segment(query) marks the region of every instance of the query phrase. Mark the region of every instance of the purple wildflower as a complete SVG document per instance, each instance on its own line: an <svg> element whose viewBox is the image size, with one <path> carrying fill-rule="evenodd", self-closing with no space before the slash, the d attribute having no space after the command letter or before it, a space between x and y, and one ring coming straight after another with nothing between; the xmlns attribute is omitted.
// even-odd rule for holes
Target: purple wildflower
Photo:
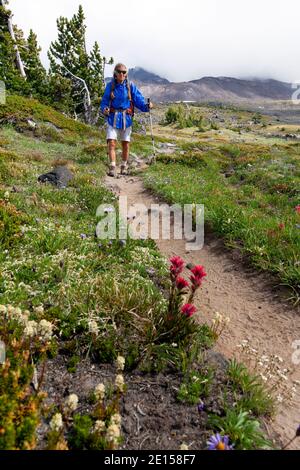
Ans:
<svg viewBox="0 0 300 470"><path fill-rule="evenodd" d="M233 450L233 446L229 444L229 438L227 435L223 436L222 437L219 433L215 433L217 434L211 436L207 442L208 448L208 450Z"/></svg>
<svg viewBox="0 0 300 470"><path fill-rule="evenodd" d="M202 413L200 412L204 411L205 407L205 403L200 399L200 400L197 407L199 413Z"/></svg>
<svg viewBox="0 0 300 470"><path fill-rule="evenodd" d="M80 235L81 239L86 239L87 237L87 235L83 233Z"/></svg>

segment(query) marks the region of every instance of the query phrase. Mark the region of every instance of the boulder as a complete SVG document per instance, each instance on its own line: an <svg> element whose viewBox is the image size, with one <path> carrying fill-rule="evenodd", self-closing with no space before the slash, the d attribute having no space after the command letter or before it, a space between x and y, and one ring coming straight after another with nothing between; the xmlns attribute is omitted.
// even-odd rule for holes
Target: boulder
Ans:
<svg viewBox="0 0 300 470"><path fill-rule="evenodd" d="M59 188L64 188L68 185L69 181L73 179L74 177L72 172L65 166L58 166L49 172L45 174L43 174L38 177L38 181L42 183L48 182L58 187Z"/></svg>

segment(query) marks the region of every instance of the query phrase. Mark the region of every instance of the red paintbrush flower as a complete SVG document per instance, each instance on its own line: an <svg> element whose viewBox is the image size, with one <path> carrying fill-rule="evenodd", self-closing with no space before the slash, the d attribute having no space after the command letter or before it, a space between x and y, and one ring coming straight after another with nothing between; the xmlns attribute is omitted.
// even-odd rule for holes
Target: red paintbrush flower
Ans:
<svg viewBox="0 0 300 470"><path fill-rule="evenodd" d="M179 290L183 290L184 288L189 287L189 285L188 281L187 281L183 278L182 277L178 277L176 280L176 286Z"/></svg>
<svg viewBox="0 0 300 470"><path fill-rule="evenodd" d="M171 274L176 278L182 272L184 265L184 260L179 256L175 256L170 259L171 264L170 269Z"/></svg>
<svg viewBox="0 0 300 470"><path fill-rule="evenodd" d="M201 285L203 279L207 274L205 271L204 267L200 265L198 265L191 269L192 274L190 277L190 278L192 285L192 289L195 290Z"/></svg>
<svg viewBox="0 0 300 470"><path fill-rule="evenodd" d="M282 230L285 228L285 224L283 223L279 223L278 226L279 229Z"/></svg>
<svg viewBox="0 0 300 470"><path fill-rule="evenodd" d="M298 206L295 206L295 210L299 215L300 213L300 205L296 205Z"/></svg>
<svg viewBox="0 0 300 470"><path fill-rule="evenodd" d="M195 306L191 304L184 304L181 309L181 312L187 317L191 317L197 310Z"/></svg>

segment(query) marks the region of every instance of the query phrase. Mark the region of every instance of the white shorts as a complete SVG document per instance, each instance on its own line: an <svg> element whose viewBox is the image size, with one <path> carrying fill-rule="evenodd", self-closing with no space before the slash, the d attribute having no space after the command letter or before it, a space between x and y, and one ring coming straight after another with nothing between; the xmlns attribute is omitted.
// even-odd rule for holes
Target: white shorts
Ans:
<svg viewBox="0 0 300 470"><path fill-rule="evenodd" d="M107 123L106 139L117 140L125 141L130 142L130 139L132 130L132 126L128 127L124 130L115 128L108 124Z"/></svg>

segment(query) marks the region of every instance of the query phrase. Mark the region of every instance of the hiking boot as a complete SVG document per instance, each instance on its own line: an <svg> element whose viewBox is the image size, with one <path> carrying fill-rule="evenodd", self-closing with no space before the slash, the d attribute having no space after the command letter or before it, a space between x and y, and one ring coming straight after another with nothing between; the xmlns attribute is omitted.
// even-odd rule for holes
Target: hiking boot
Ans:
<svg viewBox="0 0 300 470"><path fill-rule="evenodd" d="M115 177L116 175L116 166L110 165L109 167L108 176Z"/></svg>
<svg viewBox="0 0 300 470"><path fill-rule="evenodd" d="M121 164L121 175L128 175L128 166L126 165Z"/></svg>

